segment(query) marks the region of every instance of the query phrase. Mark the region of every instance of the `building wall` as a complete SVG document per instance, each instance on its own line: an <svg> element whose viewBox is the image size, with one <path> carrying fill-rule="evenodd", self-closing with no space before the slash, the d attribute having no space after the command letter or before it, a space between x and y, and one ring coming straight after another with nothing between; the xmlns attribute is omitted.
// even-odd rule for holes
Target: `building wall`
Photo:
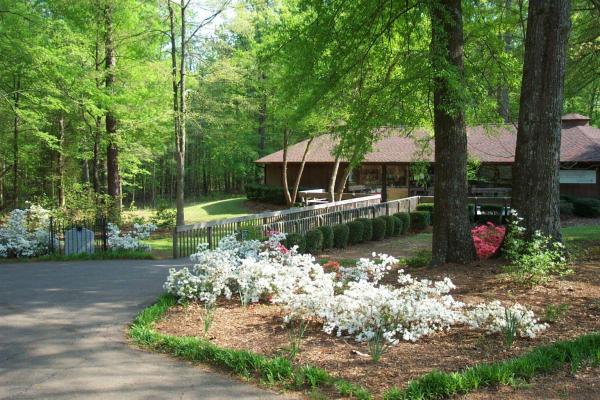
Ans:
<svg viewBox="0 0 600 400"><path fill-rule="evenodd" d="M306 164L301 178L300 187L307 189L327 189L329 184L330 179L333 166L333 163L325 163L321 164ZM282 186L282 164L265 164L265 184L280 187ZM288 183L291 189L294 185L299 169L300 165L296 163L288 163ZM345 165L340 165L339 171L336 179L341 179Z"/></svg>
<svg viewBox="0 0 600 400"><path fill-rule="evenodd" d="M600 198L600 169L596 167L596 184L560 184L560 195L567 195L575 197L581 197Z"/></svg>

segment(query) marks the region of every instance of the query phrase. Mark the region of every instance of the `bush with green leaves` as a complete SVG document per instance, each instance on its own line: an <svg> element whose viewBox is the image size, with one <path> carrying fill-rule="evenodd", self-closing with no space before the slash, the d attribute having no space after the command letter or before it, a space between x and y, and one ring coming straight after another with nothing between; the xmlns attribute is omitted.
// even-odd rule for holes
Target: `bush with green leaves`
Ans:
<svg viewBox="0 0 600 400"><path fill-rule="evenodd" d="M393 219L394 223L394 230L393 234L394 236L398 236L401 235L403 228L403 221L399 218L395 216L390 217Z"/></svg>
<svg viewBox="0 0 600 400"><path fill-rule="evenodd" d="M372 240L377 241L383 240L385 238L386 230L386 219L382 217L377 217L372 220L373 230Z"/></svg>
<svg viewBox="0 0 600 400"><path fill-rule="evenodd" d="M361 218L357 220L363 224L363 241L371 241L373 236L373 223L371 219L365 218Z"/></svg>
<svg viewBox="0 0 600 400"><path fill-rule="evenodd" d="M286 248L290 249L294 246L298 246L298 252L301 253L305 253L306 251L306 243L305 236L297 233L289 233L287 235L284 243Z"/></svg>
<svg viewBox="0 0 600 400"><path fill-rule="evenodd" d="M563 276L573 271L568 268L564 247L560 242L553 240L550 236L546 236L538 231L534 232L531 237L527 237L525 229L521 224L522 218L518 217L516 210L512 210L510 221L504 243L503 248L503 255L510 261L509 265L505 267L508 273L510 273L517 282L529 285L535 285L546 282L553 276Z"/></svg>
<svg viewBox="0 0 600 400"><path fill-rule="evenodd" d="M346 248L348 244L349 234L349 228L347 224L338 224L333 227L334 241L334 248Z"/></svg>
<svg viewBox="0 0 600 400"><path fill-rule="evenodd" d="M418 250L413 256L403 259L402 263L408 267L417 268L424 267L430 265L432 258L432 254L430 250Z"/></svg>
<svg viewBox="0 0 600 400"><path fill-rule="evenodd" d="M434 203L421 203L416 206L416 210L418 211L422 211L427 212L430 214L429 220L429 224L433 226L433 223Z"/></svg>
<svg viewBox="0 0 600 400"><path fill-rule="evenodd" d="M577 216L588 218L595 218L600 217L600 200L591 198L579 198L573 200L573 213Z"/></svg>
<svg viewBox="0 0 600 400"><path fill-rule="evenodd" d="M410 227L410 214L407 212L400 212L393 215L398 218L402 221L401 234L406 234Z"/></svg>
<svg viewBox="0 0 600 400"><path fill-rule="evenodd" d="M410 213L410 222L411 230L416 231L421 231L427 228L430 224L430 220L431 214L427 211L416 211Z"/></svg>
<svg viewBox="0 0 600 400"><path fill-rule="evenodd" d="M316 254L323 249L323 235L322 230L316 229L307 232L305 238L305 251L311 254Z"/></svg>
<svg viewBox="0 0 600 400"><path fill-rule="evenodd" d="M280 205L285 204L285 200L283 190L281 187L278 187L254 183L245 185L246 197L250 200L255 200L272 204L276 204Z"/></svg>
<svg viewBox="0 0 600 400"><path fill-rule="evenodd" d="M386 222L386 226L385 235L386 238L392 237L394 235L396 226L395 225L395 221L394 217L390 216L384 216L381 218L384 218Z"/></svg>
<svg viewBox="0 0 600 400"><path fill-rule="evenodd" d="M573 203L566 200L561 199L559 204L560 212L561 215L572 215L574 211L574 205Z"/></svg>
<svg viewBox="0 0 600 400"><path fill-rule="evenodd" d="M176 209L170 207L168 203L160 202L157 206L155 213L149 220L159 228L171 228L175 227L176 221Z"/></svg>
<svg viewBox="0 0 600 400"><path fill-rule="evenodd" d="M330 226L322 226L317 229L321 231L321 232L323 236L323 249L329 249L333 248L334 244L334 237L333 228Z"/></svg>
<svg viewBox="0 0 600 400"><path fill-rule="evenodd" d="M348 242L350 245L354 245L363 242L364 230L364 226L362 222L358 221L352 221L347 224L349 229L349 235Z"/></svg>

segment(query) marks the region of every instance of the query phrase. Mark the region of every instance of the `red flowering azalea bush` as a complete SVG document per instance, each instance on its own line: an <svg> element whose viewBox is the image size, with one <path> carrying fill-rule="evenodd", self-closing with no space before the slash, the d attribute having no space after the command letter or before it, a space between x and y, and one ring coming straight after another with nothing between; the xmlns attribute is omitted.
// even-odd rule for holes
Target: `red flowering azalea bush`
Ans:
<svg viewBox="0 0 600 400"><path fill-rule="evenodd" d="M479 259L482 260L486 259L497 253L504 239L506 232L506 228L503 226L497 226L490 222L486 224L473 227L471 231L476 252Z"/></svg>

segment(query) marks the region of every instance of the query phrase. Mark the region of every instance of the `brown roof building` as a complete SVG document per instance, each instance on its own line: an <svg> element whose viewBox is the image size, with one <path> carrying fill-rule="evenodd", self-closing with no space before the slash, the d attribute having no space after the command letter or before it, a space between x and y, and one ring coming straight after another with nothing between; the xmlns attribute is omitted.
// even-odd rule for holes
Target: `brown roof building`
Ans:
<svg viewBox="0 0 600 400"><path fill-rule="evenodd" d="M424 159L433 163L433 139L429 139L430 151L423 154L422 147L415 138L426 141L431 136L425 131L406 132L400 129L386 128L379 130L380 139L373 145L373 149L365 157L360 167L355 170L348 183L347 189L352 190L356 188L369 191L381 192L383 197L389 199L430 191L427 187L423 187L410 178L409 169L411 163ZM600 129L590 126L588 117L577 114L568 114L562 117L561 162L561 193L577 196L600 197ZM497 188L496 194L505 193L510 190L511 178L511 166L514 161L516 142L516 127L512 125L489 125L467 127L468 149L470 157L481 161L480 180L472 182L472 194L492 192ZM315 138L307 154L305 170L300 185L306 188L326 188L329 182L334 158L331 153L335 145L335 138L331 135L326 134ZM283 150L258 159L257 163L265 165L265 184L281 186ZM288 175L291 180L295 178L306 147L306 140L288 147ZM435 172L432 165L429 172Z"/></svg>

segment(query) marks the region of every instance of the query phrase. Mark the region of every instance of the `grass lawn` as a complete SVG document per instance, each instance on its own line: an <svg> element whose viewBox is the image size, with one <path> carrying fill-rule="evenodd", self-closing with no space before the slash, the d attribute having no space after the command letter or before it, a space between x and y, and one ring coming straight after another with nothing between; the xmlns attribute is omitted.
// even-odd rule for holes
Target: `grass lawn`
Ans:
<svg viewBox="0 0 600 400"><path fill-rule="evenodd" d="M196 223L229 218L246 215L251 212L245 205L246 197L234 197L232 198L205 201L189 204L185 207L185 219L186 223ZM155 210L150 208L145 209L139 209L135 211L131 211L125 212L128 216L132 217L136 216L148 219L154 215Z"/></svg>

